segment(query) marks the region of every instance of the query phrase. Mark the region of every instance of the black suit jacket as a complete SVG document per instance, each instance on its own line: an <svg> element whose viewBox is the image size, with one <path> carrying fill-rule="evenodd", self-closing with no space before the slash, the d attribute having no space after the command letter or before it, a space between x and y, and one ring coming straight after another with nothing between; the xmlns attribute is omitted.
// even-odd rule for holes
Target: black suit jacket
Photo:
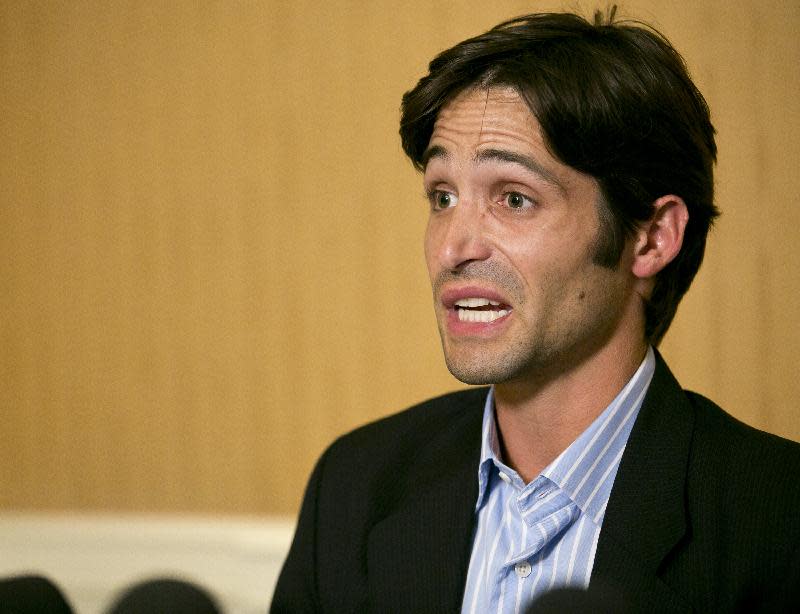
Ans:
<svg viewBox="0 0 800 614"><path fill-rule="evenodd" d="M604 519L589 588L613 596L628 612L667 612L800 611L800 445L750 428L732 418L707 399L682 390L659 356L656 371L623 455ZM337 440L322 456L310 478L293 544L279 579L272 603L272 612L456 612L460 609L472 540L482 413L487 389L472 389L437 398L359 429Z"/></svg>

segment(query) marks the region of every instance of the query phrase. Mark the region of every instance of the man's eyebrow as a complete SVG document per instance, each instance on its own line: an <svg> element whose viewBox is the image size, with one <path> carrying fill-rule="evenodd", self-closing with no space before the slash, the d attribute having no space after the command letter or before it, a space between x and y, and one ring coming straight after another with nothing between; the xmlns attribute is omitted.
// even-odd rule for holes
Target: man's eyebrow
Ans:
<svg viewBox="0 0 800 614"><path fill-rule="evenodd" d="M443 147L438 145L434 145L428 147L424 152L421 158L421 165L424 170L432 158L440 158L446 161L450 156L449 152Z"/></svg>
<svg viewBox="0 0 800 614"><path fill-rule="evenodd" d="M477 162L483 162L496 161L510 163L519 165L539 176L546 182L551 184L563 193L565 188L553 173L544 167L534 159L526 155L507 150L497 149L483 149L475 153L474 160Z"/></svg>

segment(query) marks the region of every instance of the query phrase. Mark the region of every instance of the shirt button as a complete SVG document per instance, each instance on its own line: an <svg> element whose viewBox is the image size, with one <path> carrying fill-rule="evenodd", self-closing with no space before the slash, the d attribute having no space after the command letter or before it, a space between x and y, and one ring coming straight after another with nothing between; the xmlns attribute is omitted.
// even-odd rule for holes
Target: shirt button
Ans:
<svg viewBox="0 0 800 614"><path fill-rule="evenodd" d="M507 474L502 471L499 471L499 476L505 483L509 484L511 483L511 479Z"/></svg>
<svg viewBox="0 0 800 614"><path fill-rule="evenodd" d="M525 578L529 576L532 570L531 564L527 561L518 562L515 566L515 571L518 577Z"/></svg>

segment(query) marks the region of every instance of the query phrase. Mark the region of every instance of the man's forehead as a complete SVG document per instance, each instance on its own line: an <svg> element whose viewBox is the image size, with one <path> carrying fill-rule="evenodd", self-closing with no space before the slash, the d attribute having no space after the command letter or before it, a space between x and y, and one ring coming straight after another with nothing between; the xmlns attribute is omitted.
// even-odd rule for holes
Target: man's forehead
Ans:
<svg viewBox="0 0 800 614"><path fill-rule="evenodd" d="M516 90L510 87L492 87L488 88L472 88L460 93L442 107L436 119L428 146L423 157L423 168L432 157L446 158L456 149L466 147L475 153L480 147L495 147L517 149L540 149L542 142L539 125L526 103Z"/></svg>
<svg viewBox="0 0 800 614"><path fill-rule="evenodd" d="M518 122L527 123L534 127L538 128L538 124L526 103L517 90L509 86L492 86L490 87L472 87L457 94L440 109L435 122L432 137L443 125L456 121L477 123L485 125L489 123L496 123L511 119Z"/></svg>

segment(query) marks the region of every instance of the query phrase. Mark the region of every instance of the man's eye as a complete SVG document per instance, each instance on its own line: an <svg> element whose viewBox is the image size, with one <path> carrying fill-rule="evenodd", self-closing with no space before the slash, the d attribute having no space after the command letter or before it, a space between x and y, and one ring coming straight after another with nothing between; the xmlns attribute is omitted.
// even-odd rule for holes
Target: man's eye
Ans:
<svg viewBox="0 0 800 614"><path fill-rule="evenodd" d="M446 209L455 205L458 201L458 197L452 193L440 190L435 190L430 193L429 198L434 209Z"/></svg>
<svg viewBox="0 0 800 614"><path fill-rule="evenodd" d="M534 205L531 199L518 192L509 192L504 195L503 201L509 208L516 209L526 209Z"/></svg>

